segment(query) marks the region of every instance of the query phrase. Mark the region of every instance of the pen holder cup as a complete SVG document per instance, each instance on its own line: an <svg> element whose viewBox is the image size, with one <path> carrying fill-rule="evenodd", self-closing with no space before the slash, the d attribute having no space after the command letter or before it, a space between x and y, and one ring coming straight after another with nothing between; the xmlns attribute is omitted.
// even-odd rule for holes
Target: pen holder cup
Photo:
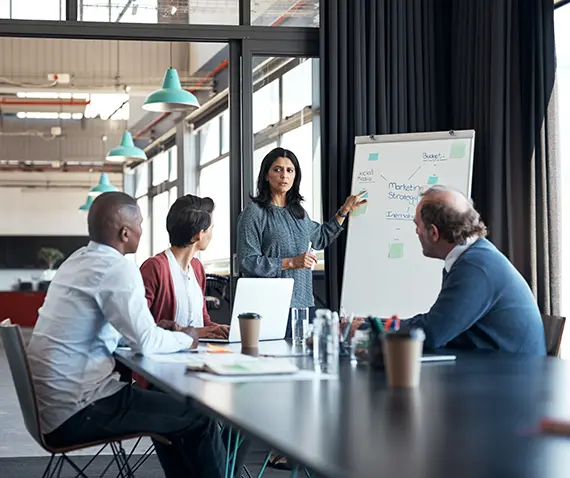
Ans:
<svg viewBox="0 0 570 478"><path fill-rule="evenodd" d="M371 330L370 333L370 337L368 349L368 357L369 365L374 368L379 369L384 369L384 362L382 341L383 337L383 333L378 333Z"/></svg>

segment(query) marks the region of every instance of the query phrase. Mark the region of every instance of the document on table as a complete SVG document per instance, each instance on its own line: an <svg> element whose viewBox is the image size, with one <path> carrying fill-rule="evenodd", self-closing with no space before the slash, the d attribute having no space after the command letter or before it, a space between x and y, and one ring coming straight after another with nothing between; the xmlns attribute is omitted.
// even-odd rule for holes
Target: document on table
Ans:
<svg viewBox="0 0 570 478"><path fill-rule="evenodd" d="M194 352L183 352L168 354L152 354L147 357L152 360L160 363L183 364L187 364L194 363L198 360L204 360L205 352L207 352L207 348L199 348Z"/></svg>
<svg viewBox="0 0 570 478"><path fill-rule="evenodd" d="M299 372L292 374L280 374L258 375L244 375L236 376L218 375L210 373L198 372L194 373L195 377L202 380L229 383L272 382L295 381L338 380L338 375L324 374L319 374L311 370L299 370Z"/></svg>

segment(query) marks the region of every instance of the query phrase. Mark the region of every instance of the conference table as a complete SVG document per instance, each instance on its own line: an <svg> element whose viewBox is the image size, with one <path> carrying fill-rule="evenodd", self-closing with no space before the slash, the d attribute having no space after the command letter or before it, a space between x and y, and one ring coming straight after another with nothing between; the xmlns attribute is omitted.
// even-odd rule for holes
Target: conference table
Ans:
<svg viewBox="0 0 570 478"><path fill-rule="evenodd" d="M457 353L456 362L423 363L420 388L413 390L387 390L384 373L342 359L338 380L285 381L281 380L238 383L204 380L187 371L184 363L164 363L120 349L116 354L118 360L166 392L202 407L205 412L280 451L320 476L330 477L449 478L463 477L568 478L570 471L570 438L540 435L536 428L541 417L570 418L570 362L552 358L527 357L522 355L478 352ZM260 354L286 354L291 347L284 341L261 343ZM307 357L291 359L302 368L312 368L312 359Z"/></svg>

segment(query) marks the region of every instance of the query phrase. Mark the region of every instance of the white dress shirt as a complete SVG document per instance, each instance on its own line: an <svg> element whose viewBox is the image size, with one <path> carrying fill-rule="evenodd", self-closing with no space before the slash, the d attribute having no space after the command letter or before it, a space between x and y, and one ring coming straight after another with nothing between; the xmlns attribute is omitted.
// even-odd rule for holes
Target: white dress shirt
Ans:
<svg viewBox="0 0 570 478"><path fill-rule="evenodd" d="M171 250L167 249L165 253L168 259L175 292L176 307L175 310L175 322L182 327L192 326L198 328L204 327L203 314L203 308L204 298L202 289L198 283L193 269L190 265L188 271L184 270L177 261Z"/></svg>
<svg viewBox="0 0 570 478"><path fill-rule="evenodd" d="M464 252L475 242L479 239L479 236L473 236L468 238L464 244L460 244L455 246L448 254L445 259L444 266L447 273L449 273L453 265L457 260L463 252Z"/></svg>
<svg viewBox="0 0 570 478"><path fill-rule="evenodd" d="M190 348L194 340L182 332L171 332L157 327L147 305L142 277L136 264L111 247L92 242L77 251L61 265L54 279L51 283L28 347L29 361L38 399L41 428L44 434L50 433L79 411L96 401L114 394L124 385L113 371L115 363L113 355L121 337L137 352L145 354L178 352Z"/></svg>

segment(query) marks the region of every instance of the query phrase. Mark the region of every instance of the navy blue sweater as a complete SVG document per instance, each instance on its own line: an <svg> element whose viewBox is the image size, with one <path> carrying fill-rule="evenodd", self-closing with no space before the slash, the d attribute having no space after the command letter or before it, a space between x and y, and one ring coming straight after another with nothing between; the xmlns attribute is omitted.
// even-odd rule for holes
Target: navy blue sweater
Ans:
<svg viewBox="0 0 570 478"><path fill-rule="evenodd" d="M444 279L441 290L436 301L427 314L418 315L404 322L405 326L416 326L424 329L426 336L425 346L429 348L480 349L488 349L507 352L545 355L545 340L543 324L534 296L525 280L505 256L487 239L479 239L459 256Z"/></svg>

